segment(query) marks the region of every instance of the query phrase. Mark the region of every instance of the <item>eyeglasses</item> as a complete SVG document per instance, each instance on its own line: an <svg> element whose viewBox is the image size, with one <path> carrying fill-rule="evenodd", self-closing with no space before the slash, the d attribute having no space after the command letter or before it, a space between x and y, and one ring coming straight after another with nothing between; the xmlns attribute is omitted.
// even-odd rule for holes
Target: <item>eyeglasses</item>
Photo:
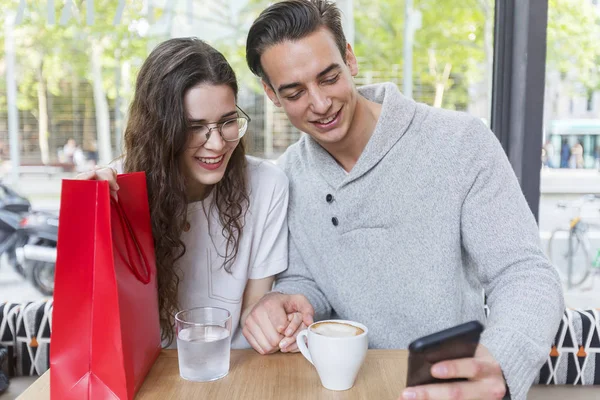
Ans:
<svg viewBox="0 0 600 400"><path fill-rule="evenodd" d="M217 130L225 142L233 142L242 138L246 132L251 119L241 108L236 105L236 107L243 115L243 117L232 118L225 121L207 124L195 124L190 126L191 141L192 147L202 147L209 139L213 130ZM209 125L215 125L210 128Z"/></svg>

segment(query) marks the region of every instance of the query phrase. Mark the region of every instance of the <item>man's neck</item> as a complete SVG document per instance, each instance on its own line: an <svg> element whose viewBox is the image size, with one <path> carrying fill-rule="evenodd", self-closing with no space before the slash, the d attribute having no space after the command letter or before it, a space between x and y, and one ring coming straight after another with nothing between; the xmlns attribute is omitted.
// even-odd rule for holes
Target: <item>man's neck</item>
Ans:
<svg viewBox="0 0 600 400"><path fill-rule="evenodd" d="M330 145L322 145L331 155L342 166L346 172L350 172L360 157L374 131L381 112L381 104L373 102L359 95L354 114L349 130L345 138L340 142Z"/></svg>

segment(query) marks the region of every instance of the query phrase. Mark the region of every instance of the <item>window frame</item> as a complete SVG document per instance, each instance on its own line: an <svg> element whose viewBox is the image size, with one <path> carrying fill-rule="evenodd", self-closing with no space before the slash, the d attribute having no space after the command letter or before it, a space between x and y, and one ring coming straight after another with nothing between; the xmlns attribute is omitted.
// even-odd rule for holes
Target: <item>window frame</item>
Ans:
<svg viewBox="0 0 600 400"><path fill-rule="evenodd" d="M492 93L491 128L501 143L515 172L529 206L537 221L539 210L541 159L541 151L543 136L543 127L547 34L548 0L495 0L493 88Z"/></svg>

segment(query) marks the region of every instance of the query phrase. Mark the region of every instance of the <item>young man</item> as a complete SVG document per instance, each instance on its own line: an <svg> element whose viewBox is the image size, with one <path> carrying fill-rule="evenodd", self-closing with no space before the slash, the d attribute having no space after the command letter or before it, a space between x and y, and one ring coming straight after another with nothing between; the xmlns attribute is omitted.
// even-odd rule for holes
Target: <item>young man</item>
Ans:
<svg viewBox="0 0 600 400"><path fill-rule="evenodd" d="M464 377L468 381L409 388L401 396L405 399L502 399L508 386L513 399L523 399L546 357L564 308L559 277L540 249L537 226L502 148L491 131L478 119L462 113L432 108L405 98L391 82L356 89L352 77L359 73L356 58L341 29L339 9L324 0L288 0L267 7L251 27L247 42L247 59L250 69L263 80L264 90L275 105L283 108L291 122L306 134L286 151L279 162L290 178L289 228L290 236L289 269L278 278L276 291L262 298L246 321L244 334L255 349L264 354L286 347L292 338L285 338L286 313L304 310L305 325L312 321L305 299L314 307L314 320L330 317L360 321L369 327L371 348L405 348L417 338L476 318L486 326L475 358L438 363L431 372L439 378ZM482 291L486 293L491 314L485 318Z"/></svg>

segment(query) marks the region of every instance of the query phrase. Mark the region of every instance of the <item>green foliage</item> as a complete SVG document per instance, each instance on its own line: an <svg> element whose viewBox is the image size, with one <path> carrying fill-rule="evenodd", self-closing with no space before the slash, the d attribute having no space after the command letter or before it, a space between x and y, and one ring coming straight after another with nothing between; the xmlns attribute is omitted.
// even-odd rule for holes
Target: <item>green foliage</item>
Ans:
<svg viewBox="0 0 600 400"><path fill-rule="evenodd" d="M592 5L591 0L549 0L548 25L547 70L555 70L576 80L583 85L582 92L600 89L600 11Z"/></svg>
<svg viewBox="0 0 600 400"><path fill-rule="evenodd" d="M114 99L118 92L125 99L131 98L132 93L123 93L123 87L116 87L115 70L126 61L132 65L130 76L122 76L122 81L134 82L137 71L152 45L167 37L146 35L140 27L149 22L140 2L127 2L120 22L114 25L119 0L94 0L95 18L92 27L86 24L86 9L84 0L76 0L78 12L62 26L60 22L65 2L55 0L55 25L49 25L47 18L47 0L27 0L27 11L22 22L13 29L17 49L19 109L35 111L37 107L38 68L40 64L48 92L55 96L69 95L69 86L63 83L74 80L91 82L90 54L93 46L103 46L103 84L109 99ZM486 59L491 50L485 40L486 21L492 21L494 0L414 0L413 7L422 13L422 27L416 31L413 47L413 68L414 98L433 104L436 86L441 82L445 89L443 107L464 109L469 102L468 89L491 75ZM548 70L555 70L579 80L584 90L600 90L600 16L589 0L549 0L548 45L547 50ZM361 77L369 71L379 72L376 79L396 81L402 87L404 30L404 0L354 0L355 52L360 61ZM272 0L249 0L239 14L234 13L229 2L211 8L217 10L194 20L199 24L208 19L228 28L231 34L212 44L225 54L237 73L240 81L258 91L262 90L258 80L248 70L245 60L245 43L248 26ZM8 16L17 11L19 0L0 0L0 20L4 23ZM155 5L151 20L156 21L165 14L165 10ZM0 57L4 54L4 28L0 32ZM450 78L444 81L442 72L446 66L450 67ZM0 108L5 108L5 97L0 96ZM5 68L0 58L0 71Z"/></svg>
<svg viewBox="0 0 600 400"><path fill-rule="evenodd" d="M233 21L230 15L220 16L219 23L225 26L229 26L231 30L231 35L212 44L222 52L232 66L237 75L238 81L242 82L245 86L249 87L257 93L262 93L262 86L259 79L252 74L247 65L245 55L245 50L247 35L249 29L252 23L265 8L274 1L267 0L249 0L242 9Z"/></svg>
<svg viewBox="0 0 600 400"><path fill-rule="evenodd" d="M459 108L468 102L467 88L483 80L484 75L493 73L486 67L485 56L484 30L487 10L489 18L493 18L494 0L465 0L458 2L451 0L414 0L413 7L422 13L422 28L416 32L413 50L413 66L414 98L432 104L436 77L429 68L429 53L434 50L438 66L452 64L452 71L443 105L448 108ZM600 14L590 0L549 0L547 55L547 70L569 74L570 78L580 83L584 91L600 89ZM389 71L393 65L400 65L400 83L403 63L404 21L404 0L354 0L356 39L355 52L362 60L362 70Z"/></svg>
<svg viewBox="0 0 600 400"><path fill-rule="evenodd" d="M449 108L464 108L468 101L467 87L471 84L479 81L483 78L485 61L484 34L485 16L483 7L486 0L465 0L458 2L451 0L415 0L412 7L422 14L422 27L416 31L413 46L413 77L414 87L413 96L420 101L432 104L436 86L446 65L451 68L450 78L445 84L445 89L451 89L445 96L443 106ZM356 40L355 48L356 54L364 60L362 70L390 71L390 66L400 65L399 82L402 82L405 15L405 0L354 0ZM435 69L431 64L435 59Z"/></svg>
<svg viewBox="0 0 600 400"><path fill-rule="evenodd" d="M63 1L55 1L55 23L51 25L47 19L47 0L29 0L22 21L12 29L12 33L15 39L18 77L19 108L23 110L34 110L37 106L37 87L38 83L37 66L42 65L42 75L47 84L48 92L56 97L62 95L65 87L62 83L76 78L80 81L91 81L90 57L92 46L100 46L104 49L102 63L104 78L104 86L109 98L114 98L117 91L115 85L115 68L125 61L135 61L146 57L148 38L142 37L135 28L137 23L143 19L140 6L126 6L118 24L113 24L119 0L95 0L94 24L88 26L86 22L86 12L85 1L76 1L78 8L73 10L71 17L63 25L61 19L65 6ZM5 19L9 15L17 12L18 2L3 0L1 18ZM131 75L122 79L134 79Z"/></svg>

